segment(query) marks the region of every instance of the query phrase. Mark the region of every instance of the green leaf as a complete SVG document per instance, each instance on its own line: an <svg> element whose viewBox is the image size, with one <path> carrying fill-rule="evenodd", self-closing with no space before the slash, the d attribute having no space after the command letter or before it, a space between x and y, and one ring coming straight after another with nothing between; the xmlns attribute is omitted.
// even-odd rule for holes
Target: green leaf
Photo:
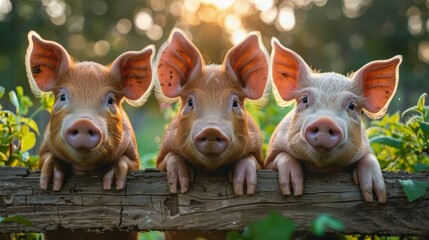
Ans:
<svg viewBox="0 0 429 240"><path fill-rule="evenodd" d="M403 143L401 140L393 138L394 137L386 136L378 136L371 139L370 138L370 143L372 144L376 143L384 145L398 149L402 149L403 147Z"/></svg>
<svg viewBox="0 0 429 240"><path fill-rule="evenodd" d="M278 213L271 213L267 218L254 223L249 226L249 230L252 236L251 240L252 239L274 240L283 239L291 239L291 238L296 227L295 223L291 220Z"/></svg>
<svg viewBox="0 0 429 240"><path fill-rule="evenodd" d="M31 129L35 131L37 135L39 135L39 131L37 123L32 119L26 118L22 118L21 117L20 122L28 125Z"/></svg>
<svg viewBox="0 0 429 240"><path fill-rule="evenodd" d="M422 111L424 110L425 102L425 98L427 95L427 93L423 93L419 98L417 105L417 109L420 109L418 110Z"/></svg>
<svg viewBox="0 0 429 240"><path fill-rule="evenodd" d="M415 172L426 171L428 171L429 173L429 165L425 164L418 163L414 165L414 168Z"/></svg>
<svg viewBox="0 0 429 240"><path fill-rule="evenodd" d="M317 236L320 237L324 235L328 229L331 229L337 231L343 231L344 229L344 225L342 221L337 219L335 219L326 214L320 214L316 219L312 221L311 225L312 233Z"/></svg>
<svg viewBox="0 0 429 240"><path fill-rule="evenodd" d="M420 127L424 134L425 133L428 137L429 135L429 123L427 122L419 122Z"/></svg>
<svg viewBox="0 0 429 240"><path fill-rule="evenodd" d="M245 240L245 238L241 236L239 232L235 231L231 231L230 233L229 231L226 237L226 240Z"/></svg>
<svg viewBox="0 0 429 240"><path fill-rule="evenodd" d="M5 88L0 86L0 98L3 97L3 96L5 92Z"/></svg>
<svg viewBox="0 0 429 240"><path fill-rule="evenodd" d="M407 197L409 202L412 202L417 199L425 195L426 191L426 187L427 189L429 187L429 183L424 181L418 181L409 179L407 180L399 180L399 181L402 186L403 190L405 193Z"/></svg>
<svg viewBox="0 0 429 240"><path fill-rule="evenodd" d="M8 217L2 218L0 219L0 223L2 222L7 223L5 222L14 223L18 223L27 226L32 226L32 222L25 218L21 216L17 215L13 215Z"/></svg>
<svg viewBox="0 0 429 240"><path fill-rule="evenodd" d="M7 157L4 153L0 152L0 160L2 161L6 161L7 159Z"/></svg>
<svg viewBox="0 0 429 240"><path fill-rule="evenodd" d="M9 92L9 97L12 104L16 107L16 108L17 113L20 106L18 98L15 92L15 90L14 92L13 90Z"/></svg>
<svg viewBox="0 0 429 240"><path fill-rule="evenodd" d="M29 132L22 140L21 151L24 152L25 152L31 149L35 146L36 142L36 134L33 132Z"/></svg>

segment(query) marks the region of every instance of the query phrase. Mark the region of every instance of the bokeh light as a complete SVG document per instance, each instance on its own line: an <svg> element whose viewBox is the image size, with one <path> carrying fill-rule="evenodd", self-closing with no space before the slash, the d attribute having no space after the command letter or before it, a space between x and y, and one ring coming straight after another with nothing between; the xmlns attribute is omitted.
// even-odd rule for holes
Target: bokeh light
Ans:
<svg viewBox="0 0 429 240"><path fill-rule="evenodd" d="M10 0L0 0L0 21L4 20L9 12L12 10L12 4Z"/></svg>
<svg viewBox="0 0 429 240"><path fill-rule="evenodd" d="M151 28L153 24L153 20L151 15L149 13L150 10L145 9L140 11L135 15L134 19L134 23L137 28L141 30L147 30Z"/></svg>

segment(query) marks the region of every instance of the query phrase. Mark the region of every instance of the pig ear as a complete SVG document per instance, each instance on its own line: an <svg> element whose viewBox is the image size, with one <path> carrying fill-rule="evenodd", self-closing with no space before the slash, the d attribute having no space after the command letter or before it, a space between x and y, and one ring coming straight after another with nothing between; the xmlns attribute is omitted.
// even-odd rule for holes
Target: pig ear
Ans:
<svg viewBox="0 0 429 240"><path fill-rule="evenodd" d="M157 65L157 75L162 92L166 97L173 98L177 97L181 94L186 83L190 80L192 80L201 74L202 68L204 61L198 49L185 37L184 33L177 29L174 29L171 34L168 42L163 46L158 58Z"/></svg>
<svg viewBox="0 0 429 240"><path fill-rule="evenodd" d="M226 56L223 64L228 74L237 78L241 85L242 85L247 98L254 100L260 99L263 95L267 84L269 74L268 55L261 41L260 36L256 33L251 33L245 40L231 49Z"/></svg>
<svg viewBox="0 0 429 240"><path fill-rule="evenodd" d="M30 31L28 34L29 46L27 50L25 60L27 75L33 92L38 95L41 92L47 92L52 91L58 76L67 71L72 63L70 56L62 46L55 42L42 39L36 32Z"/></svg>
<svg viewBox="0 0 429 240"><path fill-rule="evenodd" d="M122 54L114 60L111 66L111 73L115 78L120 80L124 90L124 94L127 99L127 101L133 105L140 105L144 103L148 96L153 85L152 82L152 66L153 54L155 50L153 45L151 45L140 51L130 51Z"/></svg>
<svg viewBox="0 0 429 240"><path fill-rule="evenodd" d="M276 38L272 38L271 45L272 43L272 51L271 55L272 61L272 76L274 83L281 98L286 101L290 101L296 98L295 94L297 89L299 89L303 82L309 78L311 71L309 66L305 62L298 54L291 50L281 45L281 44Z"/></svg>
<svg viewBox="0 0 429 240"><path fill-rule="evenodd" d="M354 80L362 91L364 99L364 105L363 107L364 111L370 118L375 119L381 118L385 113L389 104L392 99L397 88L399 76L399 66L402 61L402 56L398 55L390 59L370 62L357 71L352 80Z"/></svg>

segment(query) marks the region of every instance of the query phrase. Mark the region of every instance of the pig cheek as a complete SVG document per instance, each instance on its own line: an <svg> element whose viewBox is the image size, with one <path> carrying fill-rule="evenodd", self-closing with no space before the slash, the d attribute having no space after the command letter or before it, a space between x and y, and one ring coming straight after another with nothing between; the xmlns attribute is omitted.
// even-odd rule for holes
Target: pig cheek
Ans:
<svg viewBox="0 0 429 240"><path fill-rule="evenodd" d="M301 133L302 131L304 119L303 118L301 113L296 111L290 123L290 125L288 131L287 136L285 136L287 145L293 155L298 158L303 160L309 158L306 153L309 152L304 150L311 148Z"/></svg>
<svg viewBox="0 0 429 240"><path fill-rule="evenodd" d="M194 125L195 121L193 113L190 113L186 114L181 114L179 117L180 121L178 123L177 129L177 133L175 137L175 146L177 151L176 152L182 153L186 158L190 158L188 156L194 155L198 152L197 151L194 146L192 136L193 136L195 131L194 129Z"/></svg>
<svg viewBox="0 0 429 240"><path fill-rule="evenodd" d="M51 114L51 118L49 124L50 131L49 132L50 136L49 137L49 144L51 147L51 151L60 158L67 161L71 162L75 161L73 155L74 149L70 147L66 142L62 131L64 123L64 120L68 114L64 111L53 111Z"/></svg>
<svg viewBox="0 0 429 240"><path fill-rule="evenodd" d="M103 139L99 148L105 149L109 152L112 152L110 156L114 156L118 155L113 153L115 153L118 146L120 146L120 145L122 138L123 124L123 120L122 122L123 117L121 113L121 109L117 109L117 110L116 114L110 113L103 119L99 121L103 121L105 126L107 123L107 131L104 131L105 128L102 128L103 134Z"/></svg>
<svg viewBox="0 0 429 240"><path fill-rule="evenodd" d="M225 133L229 136L230 140L229 145L227 149L223 154L222 162L222 166L228 165L238 160L242 157L246 150L249 144L249 138L247 122L245 112L243 112L239 115L233 113L230 117L231 117L230 123L231 121L231 128L229 128L230 132Z"/></svg>
<svg viewBox="0 0 429 240"><path fill-rule="evenodd" d="M344 156L342 160L343 161L339 161L343 165L347 165L352 163L360 159L359 152L367 152L366 149L362 149L368 147L363 145L363 141L367 137L362 135L362 131L364 131L362 123L360 122L351 121L348 130L347 139L345 139Z"/></svg>

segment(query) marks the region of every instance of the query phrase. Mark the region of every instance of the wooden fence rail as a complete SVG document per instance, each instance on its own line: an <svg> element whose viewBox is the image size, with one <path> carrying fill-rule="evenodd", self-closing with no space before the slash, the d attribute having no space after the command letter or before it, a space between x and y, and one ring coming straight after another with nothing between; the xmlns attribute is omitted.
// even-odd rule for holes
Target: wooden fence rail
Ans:
<svg viewBox="0 0 429 240"><path fill-rule="evenodd" d="M75 176L67 180L61 192L41 191L38 186L39 172L31 172L24 168L1 167L0 172L0 216L20 215L33 222L31 227L13 223L0 223L0 232L6 233L17 232L41 232L61 227L71 229L86 229L90 231L101 231L114 229L133 230L159 230L176 229L199 230L234 230L241 229L250 222L264 218L271 212L279 212L295 221L298 231L307 231L311 221L321 213L325 213L344 222L346 227L343 233L352 234L358 233L363 234L429 236L429 194L411 203L407 199L398 180L412 179L429 182L429 173L412 174L404 173L384 172L388 199L386 204L363 202L358 186L353 183L351 174L346 173L312 176L306 174L304 195L299 197L280 195L276 172L268 171L258 171L257 193L253 195L235 196L227 176L219 175L196 174L195 180L186 194L169 194L165 174L155 170L137 171L130 172L125 190L119 191L106 191L102 189L102 176Z"/></svg>

